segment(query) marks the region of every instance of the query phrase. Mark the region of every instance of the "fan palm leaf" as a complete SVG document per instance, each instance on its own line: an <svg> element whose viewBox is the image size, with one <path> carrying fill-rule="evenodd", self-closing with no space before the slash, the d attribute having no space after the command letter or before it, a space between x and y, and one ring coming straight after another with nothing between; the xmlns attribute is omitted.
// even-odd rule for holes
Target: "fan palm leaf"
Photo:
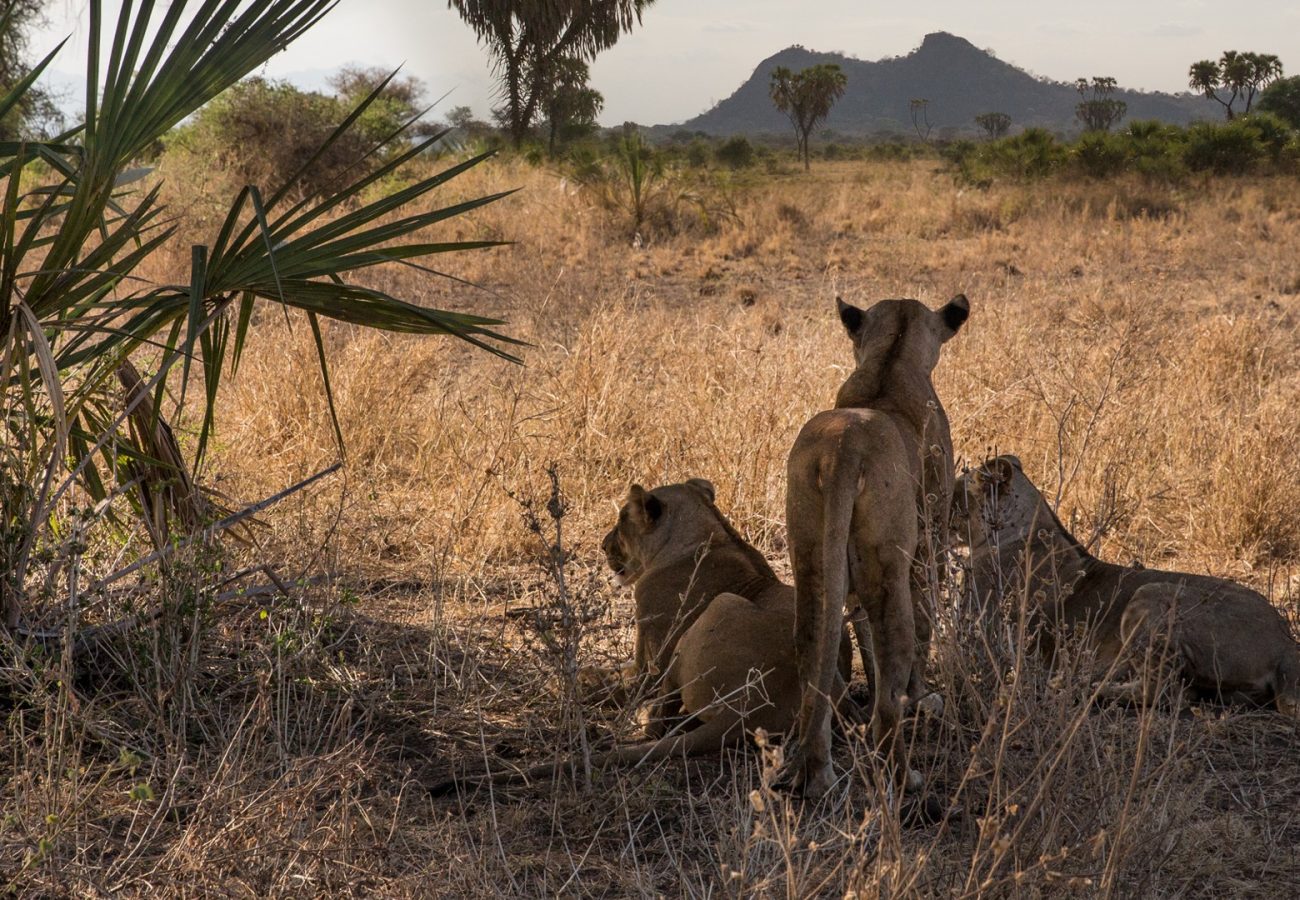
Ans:
<svg viewBox="0 0 1300 900"><path fill-rule="evenodd" d="M440 138L437 134L376 165L369 159L329 196L290 203L294 185L313 161L265 197L253 186L239 192L211 243L192 247L189 279L179 284L149 284L134 273L175 235L157 186L139 191L135 185L148 172L134 163L163 134L261 65L329 13L335 0L177 0L171 3L123 0L115 23L106 22L102 0L90 0L84 123L50 141L0 143L0 390L0 422L7 442L0 477L3 517L0 602L10 626L41 521L73 485L100 501L114 491L90 457L98 455L106 472L123 451L138 461L122 470L138 485L137 503L157 540L166 537L162 506L192 529L200 492L192 489L171 430L157 423L164 384L178 365L182 399L194 373L201 372L199 441L191 467L202 463L222 378L238 366L256 303L268 301L305 314L317 338L318 360L334 414L320 318L405 333L453 336L511 361L517 341L497 330L504 322L491 317L427 308L350 280L353 275L378 265L494 246L497 241L431 239L435 226L506 196L500 193L440 207L428 201L436 190L485 159L478 156L374 198L377 185ZM52 52L0 100L0 116L18 104L54 56ZM382 84L331 135L332 142L380 95ZM125 390L127 409L113 414L105 398ZM149 377L139 375L131 359L149 349ZM170 471L177 489L160 490ZM36 163L46 175L35 183Z"/></svg>

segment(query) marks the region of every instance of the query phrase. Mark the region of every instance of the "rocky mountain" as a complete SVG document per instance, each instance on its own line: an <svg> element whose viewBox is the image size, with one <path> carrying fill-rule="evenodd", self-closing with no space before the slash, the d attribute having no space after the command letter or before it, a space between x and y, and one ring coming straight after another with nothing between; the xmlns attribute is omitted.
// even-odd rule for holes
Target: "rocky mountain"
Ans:
<svg viewBox="0 0 1300 900"><path fill-rule="evenodd" d="M831 53L821 53L798 46L790 47L761 62L743 85L711 110L674 127L717 135L772 133L787 131L789 122L772 105L768 92L771 70L782 65L795 71L819 63L837 63L847 75L847 90L833 110L825 127L848 135L888 131L913 134L908 102L914 98L928 98L928 115L935 134L974 130L973 117L993 110L1011 115L1014 131L1021 127L1041 126L1060 131L1076 131L1075 107L1080 98L1071 84L1041 80L954 35L940 32L927 35L919 48L905 56L870 62ZM1222 113L1211 100L1189 94L1171 94L1118 90L1113 96L1128 103L1127 121L1150 118L1183 125L1196 119L1219 119Z"/></svg>

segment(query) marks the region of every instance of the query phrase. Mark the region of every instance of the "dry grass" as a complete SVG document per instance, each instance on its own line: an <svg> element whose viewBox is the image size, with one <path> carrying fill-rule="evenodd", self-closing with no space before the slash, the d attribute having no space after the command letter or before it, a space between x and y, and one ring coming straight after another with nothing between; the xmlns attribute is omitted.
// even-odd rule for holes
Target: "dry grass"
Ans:
<svg viewBox="0 0 1300 900"><path fill-rule="evenodd" d="M870 756L855 737L840 745L841 790L820 806L798 807L762 789L757 749L711 760L599 775L590 791L568 784L433 802L420 787L455 768L539 758L577 745L554 676L516 612L554 598L539 546L506 491L541 497L553 462L567 489L572 578L600 577L599 540L625 487L708 476L738 527L783 566L784 455L801 421L828 404L852 359L833 315L833 301L912 295L936 304L961 290L972 299L973 317L936 372L961 456L1013 451L1084 537L1098 530L1101 556L1238 577L1300 619L1300 260L1300 198L1290 181L1212 181L1175 191L1133 181L959 190L929 162L822 165L811 177L775 177L728 189L739 221L687 222L633 250L620 224L562 175L500 162L452 186L465 196L508 185L525 190L452 226L464 237L511 237L516 246L445 263L498 293L472 293L401 269L374 276L390 290L436 305L504 312L531 346L523 369L445 343L330 329L334 385L349 454L346 478L273 512L259 538L264 558L331 582L291 601L236 603L207 618L177 607L173 645L130 649L110 672L77 672L79 693L60 691L58 664L5 703L4 753L13 774L1 789L0 879L20 894L143 893L678 896L951 895L1281 896L1300 881L1300 779L1295 726L1268 712L1206 709L1196 716L1095 705L1081 677L1050 682L1034 663L988 654L954 612L942 623L930 675L951 701L943 720L917 722L913 748L935 789L963 813L941 827L903 832L881 816ZM336 451L306 328L288 333L269 311L220 409L215 484L239 499L266 495L334 460ZM590 661L629 656L629 599L604 586L614 604L585 650ZM587 737L598 743L632 735L628 720L593 711ZM189 207L197 232L205 200Z"/></svg>

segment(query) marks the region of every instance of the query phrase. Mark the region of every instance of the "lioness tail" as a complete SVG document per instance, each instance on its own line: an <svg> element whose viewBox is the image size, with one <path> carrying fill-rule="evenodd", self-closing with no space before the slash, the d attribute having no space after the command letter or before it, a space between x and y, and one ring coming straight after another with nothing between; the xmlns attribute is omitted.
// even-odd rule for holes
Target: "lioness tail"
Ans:
<svg viewBox="0 0 1300 900"><path fill-rule="evenodd" d="M636 766L669 758L677 755L695 756L738 743L743 734L740 716L732 710L723 708L717 711L713 717L692 730L653 741L648 741L617 748L593 755L591 763L593 769L600 769L612 764ZM524 784L535 780L556 778L576 764L573 757L541 764L525 769L498 773L490 776L480 775L457 779L451 778L428 787L430 795L439 796L468 787L491 783L495 785Z"/></svg>

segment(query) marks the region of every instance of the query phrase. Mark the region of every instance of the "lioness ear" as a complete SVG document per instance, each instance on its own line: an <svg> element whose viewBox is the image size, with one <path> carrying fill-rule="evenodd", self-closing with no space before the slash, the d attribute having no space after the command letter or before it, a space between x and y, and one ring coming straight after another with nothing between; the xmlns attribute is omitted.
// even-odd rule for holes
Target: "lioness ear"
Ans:
<svg viewBox="0 0 1300 900"><path fill-rule="evenodd" d="M840 319L844 326L851 335L856 335L861 328L864 320L864 310L844 302L841 298L837 296L836 303Z"/></svg>
<svg viewBox="0 0 1300 900"><path fill-rule="evenodd" d="M970 305L964 294L958 294L937 312L948 331L945 341L954 336L969 317Z"/></svg>
<svg viewBox="0 0 1300 900"><path fill-rule="evenodd" d="M652 494L647 493L642 507L647 521L652 524L658 520L662 514L663 510L663 505L661 501Z"/></svg>
<svg viewBox="0 0 1300 900"><path fill-rule="evenodd" d="M630 489L627 500L631 517L641 524L651 525L661 516L663 509L662 502L652 494L648 492L639 484L633 484Z"/></svg>
<svg viewBox="0 0 1300 900"><path fill-rule="evenodd" d="M1021 461L1017 456L1009 454L1002 454L1001 459L1005 460L1011 464L1014 468L1023 472L1023 466Z"/></svg>
<svg viewBox="0 0 1300 900"><path fill-rule="evenodd" d="M715 501L715 490L713 485L710 481L700 478L689 478L686 483L697 488L703 492L711 503Z"/></svg>
<svg viewBox="0 0 1300 900"><path fill-rule="evenodd" d="M1014 457L1000 456L987 461L980 469L981 482L1002 485L1008 484L1014 476L1015 469L1020 467L1010 462Z"/></svg>

